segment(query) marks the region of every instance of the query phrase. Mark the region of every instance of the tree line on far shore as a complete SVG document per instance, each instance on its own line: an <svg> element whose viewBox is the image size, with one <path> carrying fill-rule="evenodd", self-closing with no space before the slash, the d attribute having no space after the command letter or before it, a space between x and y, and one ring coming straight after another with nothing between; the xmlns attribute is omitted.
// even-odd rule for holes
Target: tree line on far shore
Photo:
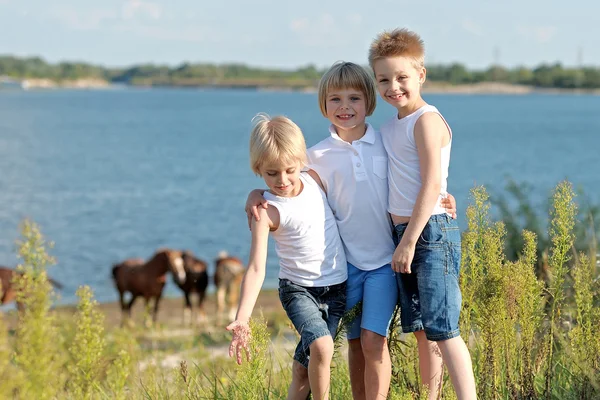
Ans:
<svg viewBox="0 0 600 400"><path fill-rule="evenodd" d="M289 70L254 67L242 64L183 63L174 67L163 65L145 64L122 68L110 68L82 62L64 62L51 64L39 57L22 58L11 56L0 56L0 75L18 79L48 79L59 82L80 79L100 79L111 83L147 86L213 86L236 87L288 87L294 89L311 88L316 86L325 69L310 65ZM459 62L447 65L427 65L428 81L449 83L454 85L487 82L497 82L545 88L578 89L600 89L600 67L565 67L559 63L551 64L542 64L533 68L522 67L508 68L497 65L481 70L471 70Z"/></svg>

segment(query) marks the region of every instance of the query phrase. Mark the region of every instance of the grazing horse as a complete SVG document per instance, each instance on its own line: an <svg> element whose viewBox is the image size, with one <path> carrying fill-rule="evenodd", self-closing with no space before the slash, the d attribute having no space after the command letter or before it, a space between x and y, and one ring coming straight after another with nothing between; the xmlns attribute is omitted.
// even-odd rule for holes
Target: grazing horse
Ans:
<svg viewBox="0 0 600 400"><path fill-rule="evenodd" d="M150 300L154 298L154 305L152 317L152 321L156 323L159 304L163 289L166 283L166 274L170 271L175 269L177 265L183 264L181 252L164 249L159 249L150 260L146 262L142 259L129 259L113 266L112 271L113 279L119 294L122 313L122 323L125 323L125 313L127 313L127 317L131 318L131 308L137 297L143 297L147 307ZM128 303L124 302L124 292L130 292L132 296Z"/></svg>
<svg viewBox="0 0 600 400"><path fill-rule="evenodd" d="M188 251L184 251L182 256L183 264L176 265L174 270L172 270L173 275L173 279L177 286L184 292L185 302L185 306L183 314L183 324L186 325L192 321L192 315L193 307L189 297L193 293L197 293L198 297L198 310L197 321L202 323L206 318L206 314L204 310L203 304L209 280L207 270L207 263L194 257L192 253Z"/></svg>
<svg viewBox="0 0 600 400"><path fill-rule="evenodd" d="M17 295L16 290L13 286L13 280L14 276L18 274L22 274L23 273L9 268L0 266L0 305L6 304L16 299ZM50 278L47 278L50 283L57 289L62 289L62 285L56 281ZM23 308L21 303L17 302L17 306L19 310Z"/></svg>
<svg viewBox="0 0 600 400"><path fill-rule="evenodd" d="M228 317L232 322L235 318L237 310L237 304L239 300L241 282L245 271L244 265L239 258L228 256L227 252L221 252L215 261L216 265L214 280L217 291L217 312L219 317L224 313L226 304L226 298L229 309Z"/></svg>

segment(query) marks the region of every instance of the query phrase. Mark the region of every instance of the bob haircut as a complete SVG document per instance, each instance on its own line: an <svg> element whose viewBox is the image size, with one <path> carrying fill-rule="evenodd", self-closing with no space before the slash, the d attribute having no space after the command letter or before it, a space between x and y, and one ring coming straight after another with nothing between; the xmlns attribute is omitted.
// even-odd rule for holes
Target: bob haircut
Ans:
<svg viewBox="0 0 600 400"><path fill-rule="evenodd" d="M326 73L322 77L319 84L318 95L319 106L323 115L327 117L326 101L328 93L336 90L347 89L351 88L362 92L365 97L366 115L369 116L374 112L376 104L376 90L374 80L372 76L366 69L359 65L351 62L338 61L332 65Z"/></svg>
<svg viewBox="0 0 600 400"><path fill-rule="evenodd" d="M257 175L261 175L261 168L266 165L284 165L299 162L304 166L306 163L306 144L301 130L295 123L285 116L276 116L272 118L268 115L263 113L258 113L253 119L253 126L250 137L250 163L252 171Z"/></svg>

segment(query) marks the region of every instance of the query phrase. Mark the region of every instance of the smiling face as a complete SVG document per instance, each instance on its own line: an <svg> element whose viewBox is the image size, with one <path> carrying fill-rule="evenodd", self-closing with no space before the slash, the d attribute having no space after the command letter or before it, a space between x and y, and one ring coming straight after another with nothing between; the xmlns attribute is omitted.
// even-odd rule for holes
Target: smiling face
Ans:
<svg viewBox="0 0 600 400"><path fill-rule="evenodd" d="M284 197L295 197L302 191L302 183L299 177L302 169L302 163L298 160L292 162L276 163L272 163L266 164L260 167L260 172L271 193L277 196Z"/></svg>
<svg viewBox="0 0 600 400"><path fill-rule="evenodd" d="M325 105L326 109L327 117L332 124L336 127L336 130L341 137L345 133L359 132L364 133L365 129L366 107L365 96L360 90L352 89L336 89L328 92L326 96L326 101Z"/></svg>
<svg viewBox="0 0 600 400"><path fill-rule="evenodd" d="M426 71L424 67L416 68L412 58L400 56L382 58L373 62L373 69L375 74L377 89L381 97L399 111L399 115L403 116L407 110L411 112L420 106L422 99L420 93L421 84L425 81Z"/></svg>

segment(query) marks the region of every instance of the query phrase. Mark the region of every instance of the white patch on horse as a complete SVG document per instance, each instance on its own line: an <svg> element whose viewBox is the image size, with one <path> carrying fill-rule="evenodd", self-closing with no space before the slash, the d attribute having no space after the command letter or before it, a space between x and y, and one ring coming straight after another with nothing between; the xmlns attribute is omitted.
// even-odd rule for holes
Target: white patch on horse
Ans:
<svg viewBox="0 0 600 400"><path fill-rule="evenodd" d="M177 275L180 282L185 282L186 276L186 274L184 266L184 262L182 258L181 257L177 257L174 261L174 265L177 272Z"/></svg>

